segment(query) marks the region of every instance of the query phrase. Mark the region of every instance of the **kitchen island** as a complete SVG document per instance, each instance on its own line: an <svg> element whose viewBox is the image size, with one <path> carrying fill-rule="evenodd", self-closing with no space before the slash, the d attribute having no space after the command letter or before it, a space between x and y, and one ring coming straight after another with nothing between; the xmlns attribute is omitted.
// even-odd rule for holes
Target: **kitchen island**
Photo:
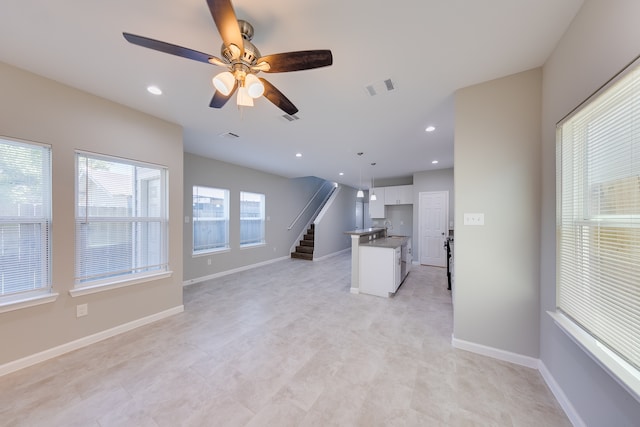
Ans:
<svg viewBox="0 0 640 427"><path fill-rule="evenodd" d="M346 231L345 233L351 236L351 261L352 266L351 279L351 285L350 292L357 294L360 292L359 287L360 280L359 275L360 268L359 267L360 258L359 251L361 245L372 241L376 241L387 236L387 232L386 228L369 228L365 229L358 229L350 231Z"/></svg>
<svg viewBox="0 0 640 427"><path fill-rule="evenodd" d="M359 248L359 292L382 297L389 297L395 293L408 274L411 263L410 256L408 249L410 238L405 236L393 236L374 240L361 244Z"/></svg>

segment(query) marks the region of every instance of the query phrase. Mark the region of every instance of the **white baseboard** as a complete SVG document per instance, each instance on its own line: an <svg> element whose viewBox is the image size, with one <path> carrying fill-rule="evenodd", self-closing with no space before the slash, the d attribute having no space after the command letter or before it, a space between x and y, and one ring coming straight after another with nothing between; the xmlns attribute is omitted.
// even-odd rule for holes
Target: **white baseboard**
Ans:
<svg viewBox="0 0 640 427"><path fill-rule="evenodd" d="M313 259L314 263L316 261L321 261L341 254L345 252L351 251L351 247L349 247L342 250L317 258L314 257Z"/></svg>
<svg viewBox="0 0 640 427"><path fill-rule="evenodd" d="M355 294L359 294L359 288L357 288L351 287L350 289L350 293Z"/></svg>
<svg viewBox="0 0 640 427"><path fill-rule="evenodd" d="M134 329L180 313L184 311L184 306L181 305L170 309L108 329L46 350L23 358L0 365L0 376L2 376L56 357L126 332Z"/></svg>
<svg viewBox="0 0 640 427"><path fill-rule="evenodd" d="M535 369L538 369L539 363L539 359L511 352L463 340L457 339L452 335L452 343L453 347L501 360L527 367Z"/></svg>
<svg viewBox="0 0 640 427"><path fill-rule="evenodd" d="M559 385L549 371L544 363L539 359L538 369L543 378L574 427L587 427L586 423L582 419L578 414L573 406Z"/></svg>
<svg viewBox="0 0 640 427"><path fill-rule="evenodd" d="M587 427L559 385L555 380L542 361L539 359L490 347L475 343L457 339L452 334L452 343L453 347L490 357L500 360L535 369L539 371L543 378L574 427Z"/></svg>
<svg viewBox="0 0 640 427"><path fill-rule="evenodd" d="M187 286L217 278L240 272L263 266L267 265L284 260L290 259L290 256L286 256L277 258L258 263L240 267L233 269L224 271L201 277L184 281L183 282L183 286Z"/></svg>

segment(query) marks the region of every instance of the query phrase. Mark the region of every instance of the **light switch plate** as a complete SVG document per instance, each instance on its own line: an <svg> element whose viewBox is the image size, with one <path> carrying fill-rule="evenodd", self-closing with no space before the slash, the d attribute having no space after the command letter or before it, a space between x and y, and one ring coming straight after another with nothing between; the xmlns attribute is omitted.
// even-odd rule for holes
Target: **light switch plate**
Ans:
<svg viewBox="0 0 640 427"><path fill-rule="evenodd" d="M464 213L464 225L468 225L483 226L484 224L484 213Z"/></svg>

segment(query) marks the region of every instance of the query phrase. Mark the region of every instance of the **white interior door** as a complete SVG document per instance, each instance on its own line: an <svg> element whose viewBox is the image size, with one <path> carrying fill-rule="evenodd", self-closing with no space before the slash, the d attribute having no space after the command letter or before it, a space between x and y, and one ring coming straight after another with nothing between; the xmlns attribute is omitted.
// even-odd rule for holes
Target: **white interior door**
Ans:
<svg viewBox="0 0 640 427"><path fill-rule="evenodd" d="M438 192L419 192L419 215L420 264L442 267L446 267L446 252L444 248L444 240L448 233L448 216L449 196L448 191L442 191Z"/></svg>

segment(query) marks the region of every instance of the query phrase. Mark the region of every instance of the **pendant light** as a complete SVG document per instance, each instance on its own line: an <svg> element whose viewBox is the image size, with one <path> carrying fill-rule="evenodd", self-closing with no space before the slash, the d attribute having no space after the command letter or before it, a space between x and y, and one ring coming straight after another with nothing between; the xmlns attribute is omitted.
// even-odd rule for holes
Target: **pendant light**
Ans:
<svg viewBox="0 0 640 427"><path fill-rule="evenodd" d="M357 198L362 198L364 197L364 193L362 189L362 166L360 161L360 173L359 184L359 188L356 195ZM359 152L356 154L360 157L364 154L363 152Z"/></svg>
<svg viewBox="0 0 640 427"><path fill-rule="evenodd" d="M372 182L370 200L372 201L376 201L377 199L377 197L375 193L375 179L373 171L372 173ZM374 161L372 164L371 162L371 166L375 166L376 164Z"/></svg>

